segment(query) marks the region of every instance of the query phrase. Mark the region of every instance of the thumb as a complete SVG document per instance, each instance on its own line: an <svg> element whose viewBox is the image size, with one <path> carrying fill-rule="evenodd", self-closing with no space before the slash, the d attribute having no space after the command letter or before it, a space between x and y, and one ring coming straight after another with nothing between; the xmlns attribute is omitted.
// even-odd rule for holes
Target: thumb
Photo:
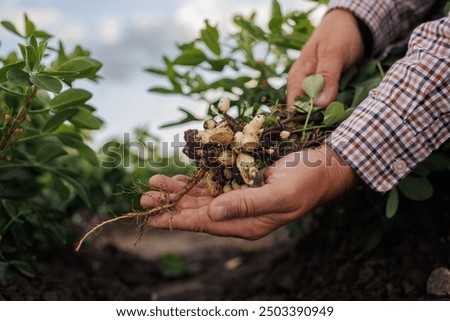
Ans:
<svg viewBox="0 0 450 321"><path fill-rule="evenodd" d="M324 78L324 87L320 95L316 97L314 101L316 105L322 107L326 107L333 101L334 101L338 93L339 82L343 68L342 61L339 59L324 58L319 60L319 64L318 62L316 73L321 74Z"/></svg>
<svg viewBox="0 0 450 321"><path fill-rule="evenodd" d="M273 196L275 191L267 184L258 188L250 188L242 190L237 190L228 192L219 196L211 202L208 208L208 215L212 221L222 221L235 218L251 217L274 212L281 212L280 205Z"/></svg>

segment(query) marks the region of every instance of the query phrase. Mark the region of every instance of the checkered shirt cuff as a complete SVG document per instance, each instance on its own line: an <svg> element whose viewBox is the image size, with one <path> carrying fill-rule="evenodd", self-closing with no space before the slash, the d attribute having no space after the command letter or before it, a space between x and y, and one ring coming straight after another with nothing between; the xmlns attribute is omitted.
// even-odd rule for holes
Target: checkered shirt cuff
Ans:
<svg viewBox="0 0 450 321"><path fill-rule="evenodd" d="M375 191L385 192L393 187L431 153L450 137L450 16L439 20L423 24L416 28L412 36L406 56L393 65L379 86L370 92L369 97L362 102L348 119L333 132L327 142L357 173Z"/></svg>

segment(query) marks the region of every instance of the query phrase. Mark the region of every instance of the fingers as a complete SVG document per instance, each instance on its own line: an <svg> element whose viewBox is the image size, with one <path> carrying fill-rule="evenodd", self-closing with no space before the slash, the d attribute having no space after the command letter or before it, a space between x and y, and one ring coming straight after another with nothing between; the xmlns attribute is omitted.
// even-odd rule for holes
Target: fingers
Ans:
<svg viewBox="0 0 450 321"><path fill-rule="evenodd" d="M150 209L160 205L170 203L173 198L177 194L169 194L165 192L152 191L147 193L141 197L140 203L142 207ZM179 209L193 208L194 209L207 205L212 201L212 196L193 196L186 194L177 202L176 207Z"/></svg>
<svg viewBox="0 0 450 321"><path fill-rule="evenodd" d="M185 182L183 177L178 176L178 178L171 178L164 175L157 174L159 175L157 175L152 176L149 180L149 186L153 188L162 190L170 192L175 192L180 190L185 186Z"/></svg>
<svg viewBox="0 0 450 321"><path fill-rule="evenodd" d="M324 87L322 91L318 97L313 102L318 106L323 107L327 107L336 97L338 93L339 82L340 78L343 68L343 64L342 59L335 56L331 53L326 52L319 54L320 58L318 62L316 70L316 74L321 74L324 79Z"/></svg>
<svg viewBox="0 0 450 321"><path fill-rule="evenodd" d="M225 221L216 222L211 220L207 214L207 207L194 210L185 210L175 213L168 213L155 217L149 219L148 223L151 228L177 230L206 233L219 236L229 236L243 238L251 240L256 240L268 234L283 224L274 219L274 217L269 215L264 217L253 218L243 218Z"/></svg>
<svg viewBox="0 0 450 321"><path fill-rule="evenodd" d="M157 189L159 191L151 191L144 194L141 198L140 203L143 208L150 208L159 205L164 202L168 201L178 193L182 192L190 178L183 175L177 175L172 178L162 175L156 175L150 178L149 183L150 187ZM209 190L200 186L194 186L176 205L188 207L194 207L198 206L199 202L205 202L211 198Z"/></svg>
<svg viewBox="0 0 450 321"><path fill-rule="evenodd" d="M172 193L176 193L182 191L186 184L190 179L189 177L182 175L177 175L172 178L168 177L164 175L155 175L150 178L149 182L149 186L155 189L162 190L166 192ZM209 196L209 191L200 183L189 191L189 195L196 196Z"/></svg>
<svg viewBox="0 0 450 321"><path fill-rule="evenodd" d="M341 58L333 53L322 50L319 48L314 48L317 52L312 53L309 49L303 51L300 57L293 65L289 73L287 81L287 102L288 106L292 106L295 102L296 97L305 95L302 88L302 81L308 76L315 74L321 74L324 78L324 87L321 93L314 101L315 104L320 107L326 107L336 98L338 91L339 81L343 68L343 63Z"/></svg>
<svg viewBox="0 0 450 321"><path fill-rule="evenodd" d="M272 213L279 213L283 212L283 205L281 201L282 197L274 197L274 195L280 191L275 191L271 185L267 184L258 188L250 188L242 190L232 191L228 192L217 197L212 201L208 208L208 216L214 221L219 221L228 220L234 218L254 217L260 215Z"/></svg>
<svg viewBox="0 0 450 321"><path fill-rule="evenodd" d="M305 94L302 88L302 82L304 78L315 73L316 69L317 60L315 52L315 45L311 44L310 46L306 45L302 51L299 58L295 61L290 70L287 79L287 106L293 106L295 102L295 98L299 96L304 96Z"/></svg>

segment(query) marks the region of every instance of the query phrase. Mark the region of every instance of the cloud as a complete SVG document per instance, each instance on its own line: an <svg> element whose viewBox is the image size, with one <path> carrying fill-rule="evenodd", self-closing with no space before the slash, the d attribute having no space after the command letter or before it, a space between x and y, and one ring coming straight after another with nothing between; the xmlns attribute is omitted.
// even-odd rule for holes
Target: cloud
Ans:
<svg viewBox="0 0 450 321"><path fill-rule="evenodd" d="M2 0L0 3L0 9L3 11L3 10L7 10L12 8L16 8L18 6L19 2L19 0ZM3 12L1 13L3 14Z"/></svg>
<svg viewBox="0 0 450 321"><path fill-rule="evenodd" d="M258 21L266 21L269 15L270 5L270 0L263 1L249 0L245 1L233 0L218 0L214 1L196 0L184 1L178 8L175 13L175 20L184 27L183 29L188 30L192 36L197 34L198 30L204 26L204 20L207 19L213 24L218 24L220 29L225 32L233 31L234 27L231 18L234 14L238 13L247 16L253 11L257 11L257 17Z"/></svg>
<svg viewBox="0 0 450 321"><path fill-rule="evenodd" d="M120 40L123 27L123 24L120 18L108 16L101 19L100 24L100 37L101 41L108 45L112 45L117 44Z"/></svg>
<svg viewBox="0 0 450 321"><path fill-rule="evenodd" d="M60 9L52 7L20 7L18 1L13 1L9 0L6 5L2 1L2 6L0 6L2 13L2 20L8 20L12 21L20 32L24 32L24 14L26 13L30 20L34 22L37 28L50 32L54 37L68 43L77 43L81 42L85 39L87 34L85 25L80 21L68 15ZM6 34L6 31L1 28L0 35Z"/></svg>
<svg viewBox="0 0 450 321"><path fill-rule="evenodd" d="M204 26L204 20L208 19L212 24L218 24L223 34L230 32L232 25L231 16L237 12L247 15L258 7L258 14L261 19L267 19L270 8L270 1L266 0L266 5L262 6L261 1L251 0L244 1L232 0L228 1L222 0L212 1L194 0L192 1L181 1L179 6L165 14L159 11L156 5L154 11L136 11L130 16L123 17L119 20L115 18L99 18L103 22L99 36L102 41L90 41L89 46L94 54L104 63L103 73L105 77L111 78L117 81L124 81L138 72L142 72L143 67L161 65L163 55L173 56L176 51L176 44L191 40L198 35L199 30Z"/></svg>
<svg viewBox="0 0 450 321"><path fill-rule="evenodd" d="M118 18L101 18L100 28L97 32L100 40L90 38L88 45L95 57L104 63L103 73L105 77L110 77L118 81L123 81L127 79L131 76L135 76L136 72L142 73L143 68L150 65L154 66L162 64L162 56L165 54L175 53L176 48L175 44L188 40L190 34L186 33L182 25L173 20L173 16L166 16L156 11L139 12L126 16Z"/></svg>

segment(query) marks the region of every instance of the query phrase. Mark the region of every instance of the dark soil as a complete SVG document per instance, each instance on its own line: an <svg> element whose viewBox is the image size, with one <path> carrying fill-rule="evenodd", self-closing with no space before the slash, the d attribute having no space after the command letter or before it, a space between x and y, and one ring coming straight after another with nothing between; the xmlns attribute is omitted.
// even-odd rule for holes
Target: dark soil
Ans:
<svg viewBox="0 0 450 321"><path fill-rule="evenodd" d="M448 206L448 197L443 191L430 202L412 204L412 208L404 205L395 220L384 220L376 206L369 206L366 199L352 195L310 215L307 232L302 237L283 239L266 248L252 251L211 247L181 255L189 267L186 276L175 279L163 278L160 271L160 258L146 260L111 246L95 250L88 247L80 255L70 251L61 251L43 259L45 267L37 278L18 277L12 285L0 287L0 299L9 300L423 300L448 299L448 297L436 297L427 293L427 280L431 272L439 267L450 268L450 216ZM366 211L355 212L354 208L361 208L361 203L366 203ZM230 267L230 260L238 264ZM381 230L375 229L379 221ZM350 202L353 206L341 206ZM376 204L383 203L375 199Z"/></svg>

